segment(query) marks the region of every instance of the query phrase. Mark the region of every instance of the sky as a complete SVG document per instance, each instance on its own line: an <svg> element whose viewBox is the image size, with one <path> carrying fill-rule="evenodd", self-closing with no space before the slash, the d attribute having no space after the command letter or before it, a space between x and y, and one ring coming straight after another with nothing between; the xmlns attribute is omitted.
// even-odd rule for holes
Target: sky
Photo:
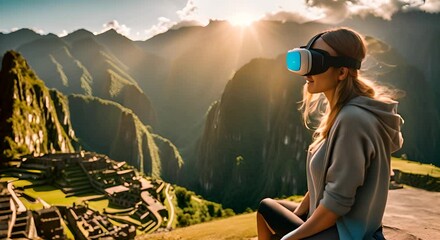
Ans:
<svg viewBox="0 0 440 240"><path fill-rule="evenodd" d="M104 32L112 28L133 40L145 40L171 29L176 29L184 26L205 25L211 20L226 20L235 25L244 27L259 19L302 22L315 21L334 23L342 21L346 18L355 15L372 15L390 20L395 13L401 11L423 11L429 13L440 13L440 0L300 0L124 0L0 0L0 32L7 33L23 28L29 28L41 34L53 33L59 36L64 36L78 29L86 29L96 34Z"/></svg>

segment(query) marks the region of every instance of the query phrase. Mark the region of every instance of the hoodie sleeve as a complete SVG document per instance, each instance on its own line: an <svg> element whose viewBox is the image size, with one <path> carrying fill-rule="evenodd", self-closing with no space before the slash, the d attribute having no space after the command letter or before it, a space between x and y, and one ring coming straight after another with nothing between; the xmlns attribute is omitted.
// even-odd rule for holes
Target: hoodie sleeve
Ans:
<svg viewBox="0 0 440 240"><path fill-rule="evenodd" d="M324 206L340 216L342 216L349 212L355 200L356 191L358 187L363 185L366 172L370 159L374 154L374 149L372 141L375 130L374 125L377 120L373 115L357 107L351 106L346 106L340 112L331 130L327 140L329 143L327 153L329 160L329 165L325 179L325 187L323 197L320 202Z"/></svg>

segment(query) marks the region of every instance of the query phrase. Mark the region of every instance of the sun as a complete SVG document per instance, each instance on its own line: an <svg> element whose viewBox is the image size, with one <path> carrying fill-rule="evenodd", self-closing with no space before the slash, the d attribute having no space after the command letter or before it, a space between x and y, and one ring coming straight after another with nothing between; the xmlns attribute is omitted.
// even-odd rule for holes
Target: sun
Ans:
<svg viewBox="0 0 440 240"><path fill-rule="evenodd" d="M247 27L251 25L252 23L256 21L256 19L252 16L248 14L242 13L243 14L238 14L233 16L228 19L228 21L231 25L241 27Z"/></svg>

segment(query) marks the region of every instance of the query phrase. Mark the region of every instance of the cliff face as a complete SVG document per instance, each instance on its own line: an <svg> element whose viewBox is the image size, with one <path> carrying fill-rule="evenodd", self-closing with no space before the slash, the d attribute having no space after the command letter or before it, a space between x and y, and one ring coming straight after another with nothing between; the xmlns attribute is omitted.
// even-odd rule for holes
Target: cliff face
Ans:
<svg viewBox="0 0 440 240"><path fill-rule="evenodd" d="M55 91L49 91L44 84L29 67L25 59L19 54L10 50L3 56L2 68L0 72L0 94L1 98L0 111L0 138L2 141L0 144L0 158L17 158L23 155L28 154L40 155L45 153L56 152L74 152L75 136L69 120L69 109L65 97Z"/></svg>
<svg viewBox="0 0 440 240"><path fill-rule="evenodd" d="M135 114L130 110L117 103L93 97L81 95L70 95L68 99L71 111L72 124L76 131L80 144L87 150L93 151L105 154L114 159L121 161L126 161L131 165L151 176L169 181L176 180L183 162L182 158L172 143L161 137L151 133L151 128L143 124Z"/></svg>
<svg viewBox="0 0 440 240"><path fill-rule="evenodd" d="M198 182L200 190L208 196L238 211L242 211L246 206L254 207L263 196L275 196L301 194L305 193L305 163L306 149L310 141L310 134L302 125L297 103L301 98L300 90L304 81L288 73L284 66L284 55L275 60L254 60L240 69L228 83L220 100L212 105L208 113L204 132L200 142L199 157L196 165L199 175Z"/></svg>

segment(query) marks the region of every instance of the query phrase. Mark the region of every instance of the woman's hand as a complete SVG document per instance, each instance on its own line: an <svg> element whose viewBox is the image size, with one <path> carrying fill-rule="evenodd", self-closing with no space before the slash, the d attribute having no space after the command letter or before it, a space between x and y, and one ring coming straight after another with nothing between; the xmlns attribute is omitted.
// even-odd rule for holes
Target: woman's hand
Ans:
<svg viewBox="0 0 440 240"><path fill-rule="evenodd" d="M299 227L291 232L285 235L281 240L295 240L300 239L311 236L324 230L336 224L336 222L339 216L330 210L325 207L321 204L320 204L307 221Z"/></svg>
<svg viewBox="0 0 440 240"><path fill-rule="evenodd" d="M310 201L309 197L309 193L307 192L298 207L294 210L294 214L300 217L301 217L307 214L309 210L309 205Z"/></svg>

